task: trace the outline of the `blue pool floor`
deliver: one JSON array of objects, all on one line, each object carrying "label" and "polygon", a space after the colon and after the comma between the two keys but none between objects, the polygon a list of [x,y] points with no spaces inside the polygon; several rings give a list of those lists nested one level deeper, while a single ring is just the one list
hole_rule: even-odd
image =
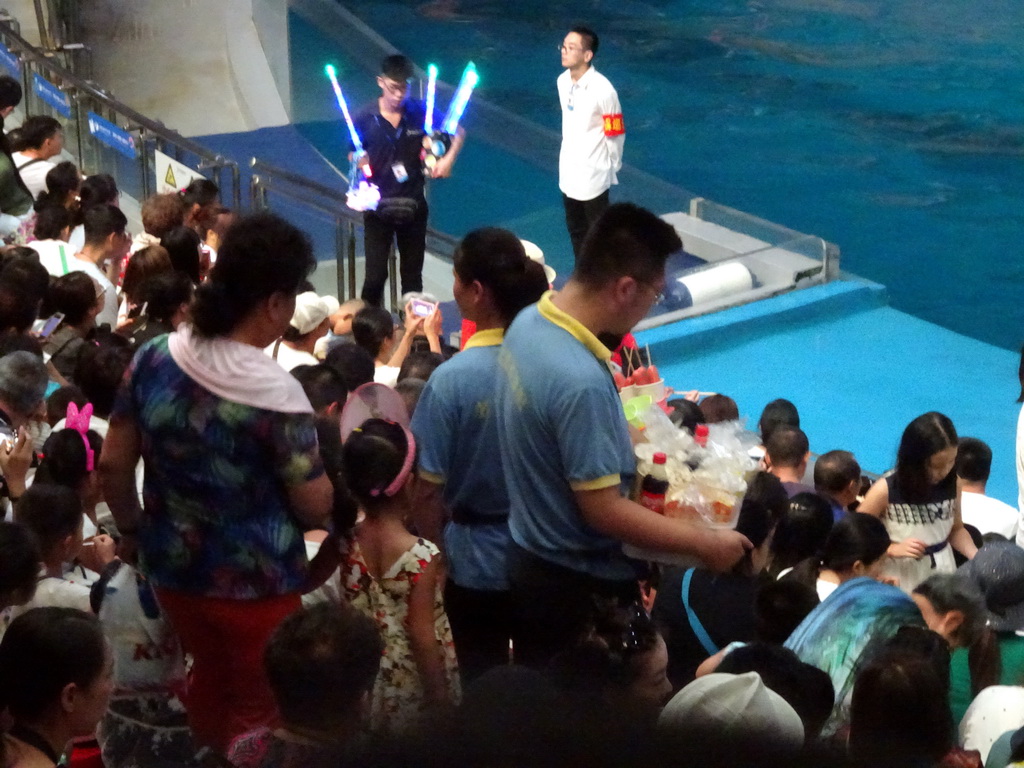
[{"label": "blue pool floor", "polygon": [[1015,434],[1018,412],[1017,354],[947,330],[886,306],[883,288],[857,281],[841,281],[637,334],[641,344],[651,344],[652,355],[667,383],[677,390],[718,391],[735,399],[749,426],[754,427],[764,405],[780,396],[795,402],[814,454],[842,448],[853,451],[864,469],[876,473],[891,469],[902,430],[916,416],[935,409],[951,417],[960,435],[980,438],[990,445],[995,455],[988,493],[1016,507],[1017,491],[1014,458]]}]

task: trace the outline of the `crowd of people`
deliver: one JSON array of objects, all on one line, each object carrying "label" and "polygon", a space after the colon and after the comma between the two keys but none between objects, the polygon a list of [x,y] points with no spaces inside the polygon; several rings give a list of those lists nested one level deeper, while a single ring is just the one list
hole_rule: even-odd
[{"label": "crowd of people", "polygon": [[[657,512],[635,501],[636,453],[614,380],[635,327],[664,291],[666,259],[684,246],[675,230],[649,211],[624,202],[602,207],[579,240],[574,271],[558,292],[515,234],[495,227],[470,231],[455,248],[452,291],[461,317],[472,325],[456,350],[443,338],[440,306],[393,315],[372,296],[340,302],[308,282],[316,264],[307,236],[270,212],[239,217],[221,206],[211,181],[143,201],[143,232],[130,236],[111,176],[86,176],[58,158],[63,139],[58,121],[31,117],[6,143],[0,168],[0,210],[6,181],[31,198],[0,253],[0,488],[7,519],[0,523],[0,703],[4,710],[1,755],[5,766],[235,766],[241,768],[434,764],[466,766],[720,766],[995,767],[1024,763],[1024,560],[1015,513],[984,495],[993,452],[938,412],[923,413],[904,428],[892,471],[870,481],[847,445],[813,454],[794,403],[779,398],[763,409],[735,529],[716,529]],[[739,424],[742,406],[723,393],[666,402],[674,428],[696,434],[702,425]],[[589,63],[597,44],[582,30],[565,39],[562,57]],[[649,563],[628,556],[622,545],[669,554]],[[0,77],[0,104],[12,91]]]}]

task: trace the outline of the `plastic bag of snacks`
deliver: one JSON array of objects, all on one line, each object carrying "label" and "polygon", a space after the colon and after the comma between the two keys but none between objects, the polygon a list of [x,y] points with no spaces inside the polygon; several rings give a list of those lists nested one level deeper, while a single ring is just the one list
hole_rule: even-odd
[{"label": "plastic bag of snacks", "polygon": [[666,472],[670,485],[666,500],[665,514],[669,517],[691,520],[713,528],[735,528],[748,481],[758,467],[748,454],[752,438],[738,422],[711,425],[706,446],[700,446],[687,431],[676,428],[659,409],[652,407],[643,416],[645,441],[635,446],[639,476],[651,472],[653,454],[666,453]]}]

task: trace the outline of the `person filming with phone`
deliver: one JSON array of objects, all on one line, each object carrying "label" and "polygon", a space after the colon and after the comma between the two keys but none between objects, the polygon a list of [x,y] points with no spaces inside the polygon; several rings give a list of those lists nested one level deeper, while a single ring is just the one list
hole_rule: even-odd
[{"label": "person filming with phone", "polygon": [[61,386],[74,383],[74,371],[81,353],[86,346],[89,335],[96,327],[96,319],[104,308],[105,296],[103,289],[86,272],[74,271],[54,280],[49,288],[48,303],[54,313],[39,332],[44,351],[51,356],[47,365],[51,378]]},{"label": "person filming with phone", "polygon": [[440,336],[442,329],[442,317],[439,305],[421,300],[412,300],[405,306],[404,332],[399,335],[402,327],[396,325],[390,312],[380,307],[368,306],[358,312],[353,319],[352,332],[355,343],[368,351],[374,357],[375,367],[374,381],[393,387],[396,383],[402,364],[411,349],[417,335],[426,336],[431,352],[441,353]]},{"label": "person filming with phone", "polygon": [[0,357],[0,472],[4,478],[0,496],[13,503],[25,492],[24,478],[26,471],[36,461],[32,441],[29,435],[28,427],[31,421],[45,421],[45,406],[44,397],[48,384],[48,375],[41,357],[28,351],[20,350]]}]

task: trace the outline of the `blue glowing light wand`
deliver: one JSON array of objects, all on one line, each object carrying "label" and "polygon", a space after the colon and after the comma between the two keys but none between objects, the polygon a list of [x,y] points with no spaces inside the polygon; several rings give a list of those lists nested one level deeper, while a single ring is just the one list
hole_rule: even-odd
[{"label": "blue glowing light wand", "polygon": [[434,133],[433,124],[433,115],[435,103],[436,89],[436,83],[439,71],[435,64],[428,64],[428,82],[426,100],[426,112],[424,126],[424,132],[426,136],[430,136]]},{"label": "blue glowing light wand", "polygon": [[450,135],[454,135],[470,99],[473,90],[479,82],[479,76],[474,63],[470,61],[466,66],[464,70],[454,97],[442,123],[441,130]]},{"label": "blue glowing light wand", "polygon": [[375,210],[380,199],[379,188],[367,181],[372,175],[372,169],[366,159],[366,153],[356,129],[338,81],[335,66],[327,64],[324,71],[330,80],[339,106],[346,122],[355,151],[353,155],[350,173],[350,188],[346,198],[349,207],[359,211]]}]

